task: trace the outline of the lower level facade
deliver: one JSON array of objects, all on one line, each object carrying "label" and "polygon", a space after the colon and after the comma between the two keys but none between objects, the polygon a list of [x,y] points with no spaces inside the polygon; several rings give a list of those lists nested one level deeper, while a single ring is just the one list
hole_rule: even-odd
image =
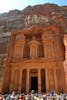
[{"label": "lower level facade", "polygon": [[[33,62],[31,61],[24,62],[22,63],[23,62],[12,63],[10,66],[9,70],[10,71],[6,70],[6,73],[8,73],[6,77],[5,75],[5,78],[4,83],[3,90],[7,92],[14,90],[16,90],[21,93],[22,92],[31,92],[29,91],[34,90],[40,92],[49,92],[54,91],[54,90],[58,92],[61,91],[66,91],[66,87],[65,74],[62,62],[48,61],[50,62],[44,62],[44,60],[42,59],[38,61],[39,60],[34,60],[33,58]],[[6,80],[8,81],[5,81]]]}]

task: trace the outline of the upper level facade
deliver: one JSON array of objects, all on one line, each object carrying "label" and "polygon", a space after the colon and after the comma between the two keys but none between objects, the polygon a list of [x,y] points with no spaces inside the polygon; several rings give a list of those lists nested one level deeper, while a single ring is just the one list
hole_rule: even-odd
[{"label": "upper level facade", "polygon": [[41,62],[41,58],[43,60],[64,60],[64,52],[63,37],[63,33],[61,29],[56,26],[52,26],[40,27],[34,26],[36,27],[32,27],[28,29],[25,29],[12,32],[11,38],[9,44],[8,55],[8,59],[13,62],[22,60],[25,61],[34,59],[39,60],[39,58]]}]

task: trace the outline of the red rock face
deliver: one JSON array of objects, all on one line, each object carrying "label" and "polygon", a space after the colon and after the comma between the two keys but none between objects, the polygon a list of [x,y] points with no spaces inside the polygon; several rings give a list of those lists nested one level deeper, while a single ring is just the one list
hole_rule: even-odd
[{"label": "red rock face", "polygon": [[[32,26],[35,25],[39,25],[43,26],[44,25],[48,25],[48,24],[50,25],[55,24],[61,26],[64,30],[64,31],[66,30],[67,22],[67,13],[66,15],[67,11],[67,7],[65,6],[66,7],[61,7],[57,5],[53,4],[45,4],[43,5],[29,6],[23,10],[22,11],[16,10],[9,11],[8,13],[1,14],[0,17],[0,30],[1,34],[3,32],[8,32],[6,31],[12,32],[10,31],[14,30],[30,27],[32,24]],[[60,20],[61,19],[63,20]]]},{"label": "red rock face", "polygon": [[[17,10],[13,10],[7,13],[1,14],[0,17],[0,35],[1,33],[0,39],[0,58],[1,64],[0,69],[4,68],[5,72],[2,70],[0,71],[3,72],[4,72],[5,78],[4,76],[5,83],[3,80],[3,85],[4,85],[2,90],[5,92],[14,89],[14,87],[19,91],[23,90],[30,91],[31,89],[32,76],[34,76],[32,70],[35,69],[34,74],[35,72],[36,79],[39,79],[38,73],[39,73],[38,69],[39,67],[41,72],[42,71],[42,73],[45,73],[45,75],[42,79],[42,83],[39,83],[41,81],[37,81],[39,85],[40,84],[42,84],[42,86],[40,85],[40,86],[38,85],[38,91],[43,91],[43,87],[44,89],[44,91],[50,91],[51,89],[53,90],[55,89],[56,91],[65,90],[66,86],[65,77],[66,74],[64,73],[63,62],[65,58],[65,52],[63,40],[64,34],[65,33],[67,32],[67,7],[61,7],[57,5],[53,4],[47,4],[43,5],[29,6],[28,7],[21,11]],[[28,86],[24,85],[23,86],[20,78],[19,81],[20,83],[15,82],[17,81],[17,78],[14,82],[14,79],[10,78],[12,77],[12,68],[15,71],[14,67],[11,66],[15,66],[17,69],[16,73],[19,73],[21,69],[19,70],[19,61],[22,67],[23,65],[23,73],[27,73],[27,67],[31,67],[29,69],[29,76],[31,76],[27,79],[29,80],[27,83]],[[26,84],[26,79],[24,82],[23,78],[24,80],[26,76],[26,74],[24,78],[21,74],[22,81],[23,80],[23,84]],[[4,67],[4,59],[6,59],[7,57],[6,65],[5,70]],[[33,46],[32,46],[30,42],[33,40],[33,36],[36,41],[32,42]],[[21,48],[21,44],[22,46],[24,42],[25,46],[24,44],[24,50],[22,49]],[[43,81],[45,77],[45,88],[43,85]],[[13,34],[11,35],[7,34],[7,32],[11,32]],[[33,58],[37,57],[37,54],[39,58],[35,59],[31,59],[31,57]],[[21,55],[21,57],[14,57],[17,55]],[[25,36],[21,42],[21,40],[20,38]],[[54,70],[56,69],[55,76],[53,70]],[[60,82],[63,79],[65,79],[61,82],[62,84],[61,86]],[[9,42],[10,38],[11,36],[11,39],[10,44]],[[61,79],[60,76],[59,71],[61,74]],[[51,75],[52,76],[48,75],[49,72]],[[62,73],[62,68],[63,70],[63,76]],[[5,32],[5,34],[1,34],[4,32]],[[36,54],[37,50],[39,52]],[[37,69],[36,70],[36,66],[38,66]],[[19,37],[18,34],[21,34]],[[18,51],[19,49],[20,48],[20,53],[19,51]],[[63,84],[65,84],[65,87],[62,86],[64,86]],[[21,51],[22,52],[24,53],[21,54]],[[31,61],[29,63],[28,60]],[[41,67],[41,63],[42,65],[42,69]],[[8,76],[9,74],[9,78],[7,78]],[[21,35],[24,34],[24,36]],[[31,48],[31,52],[28,51],[30,51]],[[32,53],[32,52],[34,52],[36,53]],[[33,63],[37,62],[36,63],[36,64]],[[18,63],[17,66],[16,63],[17,63]],[[45,71],[43,71],[44,68]],[[43,74],[41,74],[42,77]],[[49,82],[46,81],[49,80]],[[59,80],[59,82],[56,81]],[[43,36],[41,35],[44,34]],[[15,49],[15,45],[17,48],[16,47]],[[32,69],[30,69],[31,68],[32,66]],[[52,68],[54,67],[55,69]],[[1,77],[2,79],[2,74]],[[16,41],[16,45],[15,44]],[[9,45],[7,44],[9,43]],[[33,47],[33,51],[32,49]],[[7,56],[8,54],[8,58]],[[29,59],[27,60],[25,59]],[[24,64],[23,62],[24,60]],[[56,68],[57,66],[57,70]],[[15,86],[16,84],[16,88]],[[16,40],[17,39],[19,40]],[[39,47],[41,48],[38,48]],[[42,58],[44,59],[41,59]],[[14,63],[15,62],[15,65]],[[27,64],[28,63],[28,66]],[[51,77],[51,80],[50,78]],[[58,79],[55,79],[56,78]]]},{"label": "red rock face", "polygon": [[[62,39],[63,39],[63,31],[59,27],[55,25],[55,26],[50,25],[45,27],[40,27],[38,26],[26,29],[18,30],[19,31],[14,31],[11,36],[11,39],[9,43],[8,57],[7,58],[5,67],[4,78],[3,83],[2,92],[8,92],[15,89],[16,90],[19,92],[28,92],[32,90],[33,89],[39,92],[49,92],[54,90],[58,92],[61,91],[66,91],[66,77],[65,70],[63,65],[65,50],[64,52],[64,47]],[[32,84],[33,80],[34,80],[36,84]]]}]

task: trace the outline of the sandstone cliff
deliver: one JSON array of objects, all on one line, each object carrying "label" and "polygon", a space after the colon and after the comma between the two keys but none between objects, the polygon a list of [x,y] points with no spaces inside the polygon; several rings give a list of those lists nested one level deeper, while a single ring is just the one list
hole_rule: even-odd
[{"label": "sandstone cliff", "polygon": [[66,31],[67,21],[67,6],[64,6],[62,7],[55,4],[45,4],[43,5],[29,6],[21,11],[17,10],[14,10],[10,11],[7,13],[0,14],[0,31],[1,33],[6,32],[23,28],[25,28],[35,25],[35,24],[40,25],[41,25],[56,24],[60,26],[65,30],[63,31]]},{"label": "sandstone cliff", "polygon": [[64,30],[62,31],[67,32],[67,6],[59,6],[55,4],[45,4],[43,5],[29,6],[22,10],[21,11],[17,10],[12,10],[7,13],[0,14],[0,78],[1,76],[0,80],[2,80],[2,74],[4,66],[4,59],[6,58],[8,49],[6,48],[8,48],[8,44],[10,37],[11,34],[10,33],[11,31],[20,29],[24,28],[28,28],[31,27],[35,25],[43,26],[46,25],[44,26],[49,25],[55,25],[59,26]]}]

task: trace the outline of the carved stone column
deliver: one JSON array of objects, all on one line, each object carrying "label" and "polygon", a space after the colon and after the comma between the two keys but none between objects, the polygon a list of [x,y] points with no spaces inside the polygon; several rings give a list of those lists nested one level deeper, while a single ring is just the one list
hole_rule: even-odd
[{"label": "carved stone column", "polygon": [[38,69],[38,92],[41,92],[41,69]]},{"label": "carved stone column", "polygon": [[22,35],[21,36],[20,43],[21,47],[20,52],[21,56],[20,54],[21,58],[23,58],[24,50],[25,42],[25,38],[24,34]]},{"label": "carved stone column", "polygon": [[24,47],[25,43],[23,43],[21,47],[21,58],[23,58],[24,51]]},{"label": "carved stone column", "polygon": [[14,56],[14,51],[13,53],[14,49],[15,36],[12,36],[9,42],[8,47],[8,51],[9,59],[12,60]]},{"label": "carved stone column", "polygon": [[58,91],[57,81],[59,80],[57,80],[56,69],[54,67],[54,76],[55,86],[55,90]]},{"label": "carved stone column", "polygon": [[27,69],[27,73],[26,82],[26,92],[29,92],[29,69]]},{"label": "carved stone column", "polygon": [[22,69],[20,67],[20,71],[19,80],[19,88],[18,86],[19,93],[21,93],[21,89],[22,81]]},{"label": "carved stone column", "polygon": [[14,82],[14,68],[12,66],[12,72],[11,79],[10,90],[13,90]]},{"label": "carved stone column", "polygon": [[48,69],[45,69],[45,73],[46,79],[46,90],[48,93],[49,89],[49,84],[48,73]]},{"label": "carved stone column", "polygon": [[[48,56],[48,40],[46,36],[45,35],[44,33],[42,36],[43,45],[44,49],[44,57],[47,58]],[[45,40],[45,38],[46,38],[46,39]]]}]

